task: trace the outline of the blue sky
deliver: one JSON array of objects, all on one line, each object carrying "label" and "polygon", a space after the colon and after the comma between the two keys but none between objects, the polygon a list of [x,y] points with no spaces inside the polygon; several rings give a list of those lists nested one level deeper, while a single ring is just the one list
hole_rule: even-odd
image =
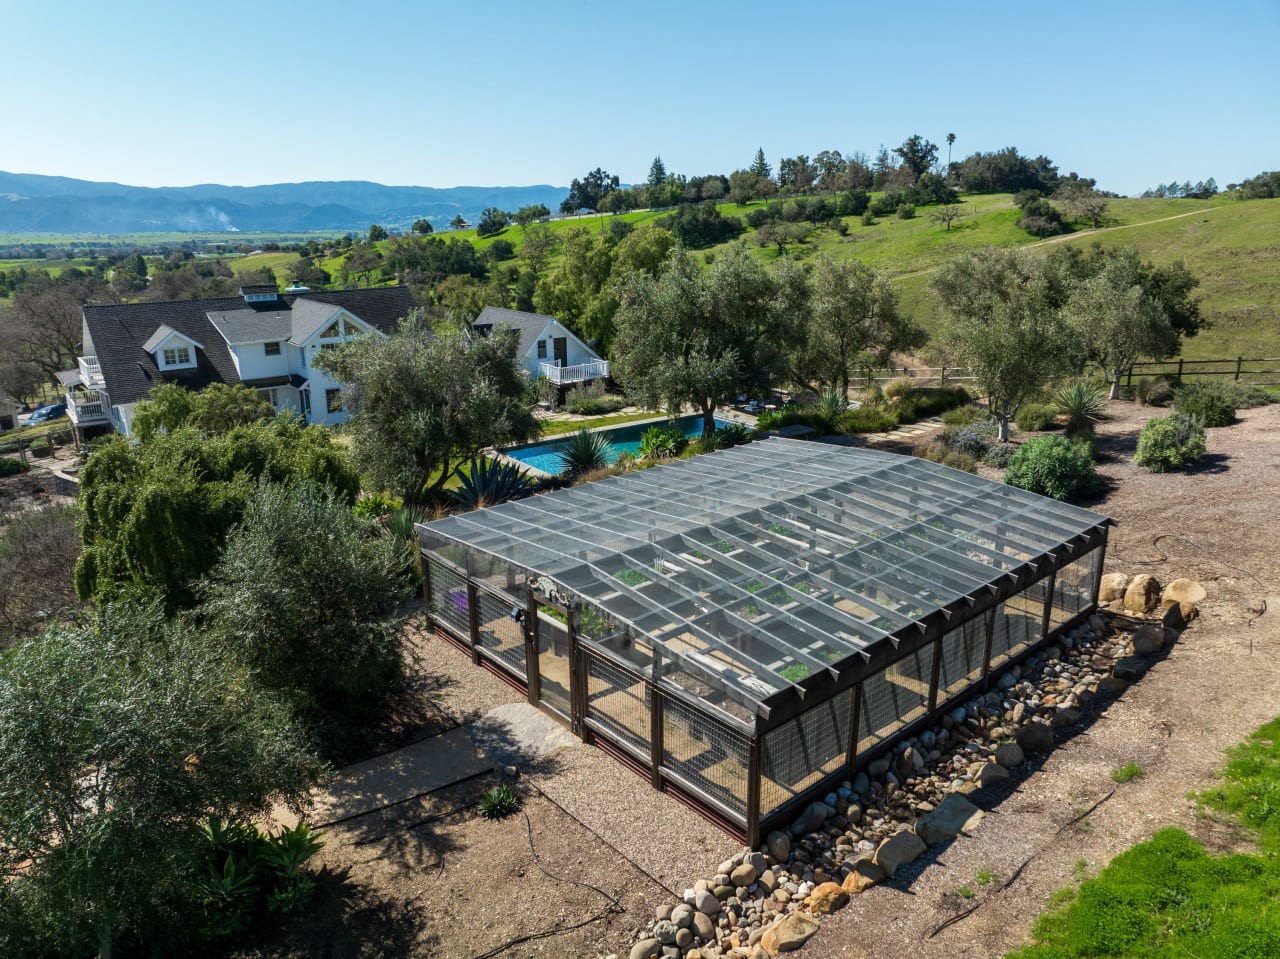
[{"label": "blue sky", "polygon": [[873,153],[917,133],[941,145],[955,132],[954,157],[1013,145],[1026,155],[1047,154],[1065,171],[1095,176],[1103,188],[1130,195],[1161,182],[1215,177],[1221,186],[1280,165],[1280,3],[1275,0],[1201,2],[959,3],[770,2],[705,0],[627,4],[487,0],[482,3],[231,0],[197,5],[119,0],[13,0],[5,5],[0,169],[154,186],[348,179],[434,186],[550,183],[561,185],[599,165],[630,182],[644,179],[655,154],[670,171],[694,175],[744,168],[760,145],[769,159],[830,149]]}]

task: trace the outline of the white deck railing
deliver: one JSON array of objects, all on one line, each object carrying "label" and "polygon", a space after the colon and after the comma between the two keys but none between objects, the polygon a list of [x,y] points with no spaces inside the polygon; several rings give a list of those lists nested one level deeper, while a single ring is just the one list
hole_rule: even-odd
[{"label": "white deck railing", "polygon": [[546,362],[540,364],[540,372],[554,384],[560,385],[604,378],[609,375],[609,363],[604,360],[594,360],[586,363],[564,366],[559,366],[554,363]]},{"label": "white deck railing", "polygon": [[81,377],[86,386],[93,388],[100,388],[106,385],[100,365],[96,356],[83,356],[78,358],[78,363]]},{"label": "white deck railing", "polygon": [[72,421],[77,424],[108,419],[109,415],[103,394],[96,392],[81,394],[71,393],[67,394],[68,413]]}]

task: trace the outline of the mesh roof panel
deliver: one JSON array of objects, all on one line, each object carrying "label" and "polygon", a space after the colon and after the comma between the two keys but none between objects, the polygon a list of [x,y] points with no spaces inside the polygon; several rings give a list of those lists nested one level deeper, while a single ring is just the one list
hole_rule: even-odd
[{"label": "mesh roof panel", "polygon": [[613,621],[648,635],[664,652],[758,704],[804,675],[830,670],[882,640],[995,583],[1110,521],[1101,515],[913,457],[774,438],[532,498],[449,517],[419,528],[424,548],[451,542],[503,559],[591,604]]}]

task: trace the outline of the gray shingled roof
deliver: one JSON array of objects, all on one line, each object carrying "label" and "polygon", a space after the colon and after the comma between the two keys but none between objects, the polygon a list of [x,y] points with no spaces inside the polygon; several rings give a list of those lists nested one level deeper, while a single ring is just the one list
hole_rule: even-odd
[{"label": "gray shingled roof", "polygon": [[286,340],[292,333],[292,310],[280,303],[267,310],[248,307],[231,311],[211,311],[208,315],[209,320],[221,335],[231,344]]},{"label": "gray shingled roof", "polygon": [[294,302],[292,310],[292,327],[290,341],[295,345],[300,345],[317,332],[329,324],[340,307],[334,304],[315,301],[309,294],[304,294]]},{"label": "gray shingled roof", "polygon": [[517,355],[522,358],[529,354],[535,341],[548,324],[555,320],[551,316],[488,306],[482,311],[473,323],[473,328],[482,333],[486,333],[495,326],[508,326],[518,331],[520,339]]},{"label": "gray shingled roof", "polygon": [[[260,317],[291,312],[299,298],[344,308],[382,332],[393,332],[398,321],[416,306],[406,287],[388,287],[362,290],[314,291],[299,295],[284,294],[275,302],[248,305],[241,296],[177,301],[85,306],[82,313],[113,404],[129,404],[145,397],[153,386],[170,381],[196,390],[215,382],[234,384],[240,382],[226,342],[210,320],[209,314],[253,313]],[[196,352],[197,366],[192,369],[160,372],[144,345],[162,324],[204,346]]]}]

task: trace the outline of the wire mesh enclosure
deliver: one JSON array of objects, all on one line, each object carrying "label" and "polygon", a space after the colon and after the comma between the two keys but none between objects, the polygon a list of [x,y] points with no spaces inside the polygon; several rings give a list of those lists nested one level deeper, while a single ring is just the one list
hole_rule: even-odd
[{"label": "wire mesh enclosure", "polygon": [[992,672],[1094,610],[1109,521],[1106,517],[912,457],[774,439],[419,525],[426,603],[433,624],[573,726],[649,777],[656,787],[680,791],[733,832],[751,839],[920,723],[991,681]]}]

